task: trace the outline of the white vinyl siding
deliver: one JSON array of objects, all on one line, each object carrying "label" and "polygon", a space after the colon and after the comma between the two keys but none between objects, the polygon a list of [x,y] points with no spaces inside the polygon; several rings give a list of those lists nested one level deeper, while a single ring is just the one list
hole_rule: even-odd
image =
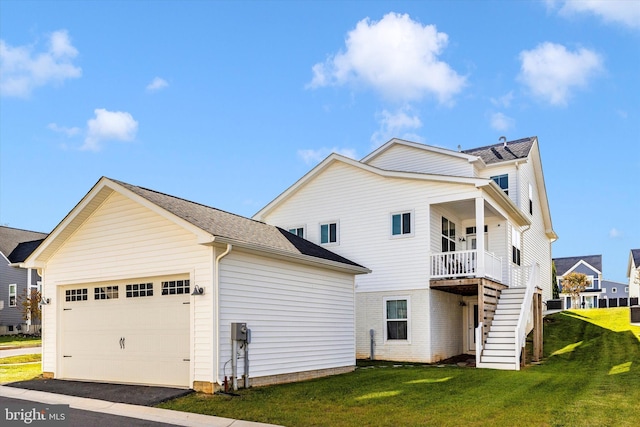
[{"label": "white vinyl siding", "polygon": [[[221,375],[231,375],[231,364],[223,365],[231,358],[230,327],[231,322],[246,322],[252,337],[249,347],[250,377],[260,377],[288,373],[355,365],[355,321],[353,275],[260,257],[235,250],[221,261],[220,299],[224,302],[220,310],[220,341],[221,345],[220,368]],[[238,359],[240,376],[243,371],[243,358]]]},{"label": "white vinyl siding", "polygon": [[[43,308],[43,323],[47,325],[43,330],[43,372],[56,372],[56,346],[55,331],[61,326],[56,324],[56,313],[59,309],[58,302],[64,300],[64,293],[56,288],[77,283],[89,283],[136,278],[155,277],[170,274],[187,274],[189,278],[200,286],[212,289],[213,252],[211,248],[197,244],[196,237],[180,226],[118,193],[113,193],[103,203],[48,261],[43,280],[43,295],[51,299],[51,304]],[[201,297],[195,299],[190,316],[193,320],[192,331],[194,341],[200,343],[193,351],[194,380],[210,381],[212,376],[212,324],[212,298]],[[93,300],[93,289],[88,297]]]},{"label": "white vinyl siding", "polygon": [[368,163],[372,166],[387,170],[414,172],[432,174],[442,174],[456,176],[474,177],[474,171],[473,167],[465,158],[458,158],[432,151],[400,145],[397,145],[390,148],[372,160]]}]

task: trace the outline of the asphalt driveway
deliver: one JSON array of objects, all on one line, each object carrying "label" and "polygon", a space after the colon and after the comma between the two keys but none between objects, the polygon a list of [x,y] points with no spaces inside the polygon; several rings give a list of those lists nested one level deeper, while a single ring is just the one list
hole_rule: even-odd
[{"label": "asphalt driveway", "polygon": [[153,406],[165,401],[192,393],[192,390],[179,389],[166,387],[161,387],[134,385],[127,385],[74,381],[50,379],[48,380],[37,380],[23,381],[5,384],[5,386],[46,392],[66,395],[134,405],[149,406]]}]

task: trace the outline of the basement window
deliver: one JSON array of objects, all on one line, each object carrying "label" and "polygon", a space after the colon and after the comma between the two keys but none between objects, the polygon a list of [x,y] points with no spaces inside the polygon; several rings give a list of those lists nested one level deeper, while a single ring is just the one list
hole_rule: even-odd
[{"label": "basement window", "polygon": [[87,301],[88,297],[88,290],[87,288],[83,288],[81,289],[69,289],[65,291],[65,302]]},{"label": "basement window", "polygon": [[409,334],[409,302],[407,298],[385,298],[385,321],[386,325],[385,332],[385,340],[402,340],[407,341]]},{"label": "basement window", "polygon": [[162,295],[190,294],[190,280],[174,280],[172,281],[162,281]]},{"label": "basement window", "polygon": [[118,297],[118,286],[108,286],[104,287],[98,287],[94,288],[94,300],[117,299]]},{"label": "basement window", "polygon": [[153,283],[143,283],[139,284],[126,284],[126,298],[131,298],[153,296]]}]

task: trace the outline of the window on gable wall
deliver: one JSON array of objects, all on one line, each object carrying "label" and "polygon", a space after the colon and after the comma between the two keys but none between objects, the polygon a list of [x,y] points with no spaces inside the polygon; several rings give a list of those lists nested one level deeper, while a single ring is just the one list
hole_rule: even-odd
[{"label": "window on gable wall", "polygon": [[514,227],[512,227],[512,262],[520,267],[521,264],[521,236],[519,231]]},{"label": "window on gable wall", "polygon": [[508,191],[509,186],[508,179],[508,174],[502,174],[504,175],[492,176],[491,179],[496,182],[501,189],[508,195],[509,193],[509,189]]},{"label": "window on gable wall", "polygon": [[302,227],[297,227],[295,228],[290,228],[288,231],[293,234],[294,234],[299,237],[304,238],[304,228]]},{"label": "window on gable wall", "polygon": [[410,212],[403,212],[405,213],[392,214],[392,235],[394,236],[407,235],[412,233],[411,214]]},{"label": "window on gable wall", "polygon": [[338,232],[337,227],[337,223],[333,222],[331,223],[327,223],[321,224],[320,228],[321,236],[321,244],[337,243],[337,238]]},{"label": "window on gable wall", "polygon": [[533,188],[531,184],[530,183],[528,187],[529,201],[529,211],[532,216],[533,214]]}]

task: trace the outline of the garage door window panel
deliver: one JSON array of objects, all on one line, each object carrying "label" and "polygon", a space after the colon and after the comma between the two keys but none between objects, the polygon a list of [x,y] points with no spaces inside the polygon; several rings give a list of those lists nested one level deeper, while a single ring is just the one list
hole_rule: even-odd
[{"label": "garage door window panel", "polygon": [[162,281],[162,295],[169,295],[186,294],[190,293],[190,280],[174,280],[172,281]]},{"label": "garage door window panel", "polygon": [[98,287],[94,288],[94,300],[117,299],[118,297],[118,286],[108,286],[104,287]]},{"label": "garage door window panel", "polygon": [[126,297],[129,298],[144,297],[148,297],[153,296],[153,283],[143,283],[139,284],[126,284]]},{"label": "garage door window panel", "polygon": [[83,288],[81,289],[69,289],[65,291],[65,302],[87,301],[88,297],[88,290],[87,288]]}]

